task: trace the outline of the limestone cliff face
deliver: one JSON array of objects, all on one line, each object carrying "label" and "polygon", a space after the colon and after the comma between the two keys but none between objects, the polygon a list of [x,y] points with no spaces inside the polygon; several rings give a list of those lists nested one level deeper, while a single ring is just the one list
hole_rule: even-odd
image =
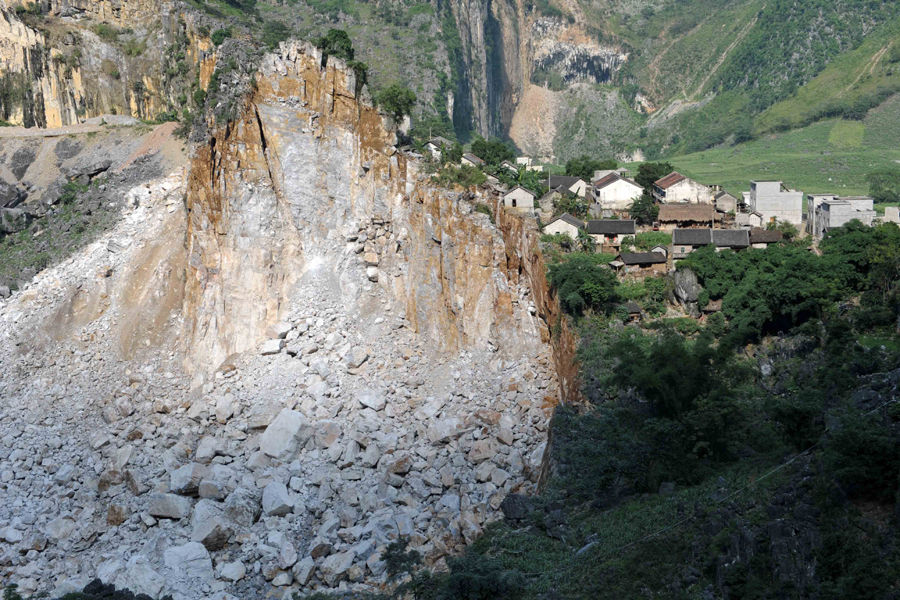
[{"label": "limestone cliff face", "polygon": [[[0,0],[0,58],[3,66],[0,74],[0,118],[17,125],[47,127],[60,127],[102,114],[128,114],[140,118],[151,118],[185,104],[187,83],[199,75],[201,84],[207,83],[214,60],[210,40],[197,33],[194,15],[180,12],[174,4],[151,0],[56,0],[42,4],[42,14],[20,19],[8,4]],[[101,37],[95,27],[100,23],[116,28],[116,34]]]},{"label": "limestone cliff face", "polygon": [[190,219],[188,235],[189,266],[185,313],[195,368],[214,368],[230,354],[249,349],[259,342],[267,326],[281,318],[293,285],[327,274],[325,288],[366,314],[366,286],[379,286],[388,292],[394,312],[402,313],[414,329],[432,341],[434,352],[452,352],[466,347],[491,348],[512,355],[528,352],[548,338],[546,322],[529,310],[528,283],[508,276],[508,250],[502,234],[460,194],[434,188],[417,172],[415,162],[395,150],[391,124],[368,103],[356,97],[354,75],[341,61],[330,58],[322,69],[320,52],[309,44],[295,43],[264,60],[253,96],[248,99],[241,118],[219,129],[193,161],[187,196]]},{"label": "limestone cliff face", "polygon": [[466,96],[456,99],[456,111],[470,114],[471,126],[484,135],[509,136],[528,154],[548,158],[552,155],[556,121],[566,119],[565,107],[557,111],[561,89],[572,85],[606,83],[612,80],[629,57],[618,47],[599,43],[584,25],[559,18],[541,16],[515,0],[454,0],[451,5],[463,49],[465,89],[457,90]]}]

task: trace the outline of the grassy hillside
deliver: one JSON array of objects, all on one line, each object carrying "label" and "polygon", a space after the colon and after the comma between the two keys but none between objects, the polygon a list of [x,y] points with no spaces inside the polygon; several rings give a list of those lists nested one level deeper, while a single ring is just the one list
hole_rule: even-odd
[{"label": "grassy hillside", "polygon": [[819,122],[797,130],[767,135],[759,139],[725,148],[717,148],[695,153],[671,157],[668,161],[686,174],[708,184],[720,184],[733,193],[749,189],[748,182],[753,179],[780,179],[790,186],[808,193],[833,192],[847,195],[868,193],[867,174],[880,168],[900,166],[900,94],[871,111],[864,121],[853,121],[834,119]]},{"label": "grassy hillside", "polygon": [[855,109],[866,110],[889,90],[900,91],[900,17],[871,33],[856,50],[840,56],[816,77],[800,89],[791,97],[772,106],[757,118],[756,130],[761,133],[802,126],[824,115],[833,115]]}]

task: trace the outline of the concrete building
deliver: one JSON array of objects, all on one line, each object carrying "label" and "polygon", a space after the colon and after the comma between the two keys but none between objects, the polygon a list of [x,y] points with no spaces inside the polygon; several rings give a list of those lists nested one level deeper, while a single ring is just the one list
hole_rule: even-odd
[{"label": "concrete building", "polygon": [[585,223],[578,219],[567,213],[564,213],[544,226],[542,232],[545,234],[565,234],[573,240],[577,240],[579,231],[585,227]]},{"label": "concrete building", "polygon": [[525,214],[534,214],[535,210],[534,206],[535,196],[531,191],[520,186],[516,186],[503,195],[503,205],[508,209]]},{"label": "concrete building", "polygon": [[870,197],[861,196],[841,197],[831,194],[816,194],[808,196],[807,205],[807,218],[806,229],[809,234],[820,239],[828,230],[841,226],[855,219],[870,227],[875,220],[874,200]]},{"label": "concrete building", "polygon": [[900,224],[900,207],[893,206],[885,207],[885,213],[882,219],[883,222],[891,222],[895,223]]},{"label": "concrete building", "polygon": [[600,215],[605,211],[621,212],[629,210],[633,202],[641,197],[643,189],[640,185],[633,181],[625,178],[613,171],[598,179],[593,182],[594,198],[591,208],[592,214]]},{"label": "concrete building", "polygon": [[726,191],[719,191],[714,194],[713,198],[716,210],[722,213],[737,213],[738,202],[737,199]]},{"label": "concrete building", "polygon": [[802,226],[803,216],[803,192],[786,188],[781,181],[752,181],[749,194],[745,197],[749,211],[759,213],[762,218],[762,225],[774,221],[790,223],[798,227]]},{"label": "concrete building", "polygon": [[707,186],[699,183],[677,172],[673,172],[653,183],[653,196],[659,203],[696,203],[711,204],[713,200],[713,191]]}]

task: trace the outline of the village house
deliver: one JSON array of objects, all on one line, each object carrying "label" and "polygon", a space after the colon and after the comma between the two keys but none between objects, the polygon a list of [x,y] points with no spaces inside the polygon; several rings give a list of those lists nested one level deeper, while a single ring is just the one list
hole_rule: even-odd
[{"label": "village house", "polygon": [[719,191],[714,194],[713,199],[716,211],[727,214],[731,213],[733,214],[737,212],[738,204],[737,198],[725,191]]},{"label": "village house", "polygon": [[673,172],[653,183],[653,196],[660,203],[693,203],[712,204],[712,192],[709,187],[699,183],[677,172]]},{"label": "village house", "polygon": [[595,216],[601,216],[605,211],[616,212],[624,212],[630,209],[633,202],[641,197],[643,189],[640,185],[633,181],[625,178],[614,171],[594,181],[592,185],[594,200],[591,206],[591,213]]},{"label": "village house", "polygon": [[586,226],[587,233],[593,238],[598,248],[602,251],[617,251],[621,244],[624,237],[635,235],[636,229],[634,220],[623,220],[609,219],[607,220],[591,220],[587,221]]},{"label": "village house", "polygon": [[503,195],[503,204],[505,208],[529,215],[534,214],[535,194],[532,192],[520,186],[516,186]]},{"label": "village house", "polygon": [[486,164],[483,160],[473,154],[469,153],[464,153],[461,158],[460,165],[463,166],[468,166],[477,168],[481,168]]},{"label": "village house", "polygon": [[841,197],[831,194],[816,194],[808,196],[807,205],[807,219],[806,228],[807,232],[817,238],[822,238],[827,231],[841,226],[855,219],[870,227],[874,221],[876,215],[873,198],[863,196]]},{"label": "village house", "polygon": [[623,167],[611,170],[610,169],[602,170],[595,170],[591,179],[591,181],[596,181],[605,177],[610,174],[614,173],[620,176],[620,177],[625,178],[627,173],[627,169]]},{"label": "village house", "polygon": [[626,253],[621,253],[612,261],[608,264],[621,276],[633,278],[641,278],[652,275],[659,275],[667,273],[667,256],[663,253],[651,251],[652,252]]},{"label": "village house", "polygon": [[440,136],[436,136],[430,140],[425,144],[425,148],[431,155],[434,160],[440,161],[442,157],[442,152],[444,148],[450,148],[453,146],[453,142]]},{"label": "village house", "polygon": [[756,212],[740,212],[735,215],[734,223],[736,227],[743,228],[761,228],[763,224],[763,219],[761,214]]},{"label": "village house", "polygon": [[714,226],[715,218],[715,210],[712,204],[664,204],[659,206],[659,212],[656,220],[661,231],[672,231],[676,229],[703,228],[710,228]]},{"label": "village house", "polygon": [[570,176],[550,175],[548,178],[548,189],[559,189],[563,192],[573,193],[579,197],[584,198],[588,188],[588,184],[580,178],[575,176]]},{"label": "village house", "polygon": [[789,189],[780,181],[752,181],[750,192],[744,195],[747,206],[750,212],[755,212],[761,215],[763,225],[775,221],[789,223],[798,227],[802,226],[803,212],[803,192]]},{"label": "village house", "polygon": [[579,231],[585,228],[585,223],[578,219],[567,213],[564,213],[550,222],[541,229],[546,234],[563,234],[575,241],[578,237]]},{"label": "village house", "polygon": [[513,174],[518,174],[518,167],[514,164],[508,160],[504,160],[499,166],[504,169]]},{"label": "village house", "polygon": [[783,236],[782,232],[775,230],[770,230],[758,228],[750,229],[750,243],[752,248],[761,249],[765,249],[771,244],[780,242],[783,240]]},{"label": "village house", "polygon": [[746,248],[750,246],[750,232],[745,229],[674,229],[673,234],[673,260],[682,259],[698,248],[709,245],[714,245],[717,250],[731,249],[737,250]]}]

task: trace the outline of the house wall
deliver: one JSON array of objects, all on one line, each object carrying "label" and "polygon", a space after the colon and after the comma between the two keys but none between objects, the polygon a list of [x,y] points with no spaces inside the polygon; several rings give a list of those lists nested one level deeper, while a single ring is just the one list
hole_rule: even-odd
[{"label": "house wall", "polygon": [[659,264],[641,265],[631,265],[623,267],[623,271],[627,278],[640,278],[660,274],[665,274],[667,271],[667,265],[664,263],[657,263]]},{"label": "house wall", "polygon": [[567,235],[574,240],[578,238],[578,228],[571,224],[561,220],[557,220],[547,225],[543,229],[543,233],[548,234],[563,234]]},{"label": "house wall", "polygon": [[731,212],[737,212],[737,199],[731,196],[723,196],[715,201],[716,209],[720,212],[726,213]]},{"label": "house wall", "polygon": [[694,246],[690,245],[674,245],[673,248],[673,258],[684,258],[694,250]]},{"label": "house wall", "polygon": [[781,182],[752,182],[749,202],[751,210],[760,213],[763,218],[763,223],[767,223],[775,219],[801,227],[803,219],[803,193],[798,191],[781,191]]},{"label": "house wall", "polygon": [[613,235],[595,234],[590,234],[598,246],[616,247],[620,246],[623,238],[628,236],[617,234]]},{"label": "house wall", "polygon": [[708,204],[712,203],[712,192],[708,187],[688,178],[687,178],[665,189],[665,194],[661,201],[668,203],[703,203]]},{"label": "house wall", "polygon": [[588,184],[582,180],[575,183],[567,189],[571,192],[582,198],[585,197],[588,186]]},{"label": "house wall", "polygon": [[597,192],[597,201],[600,209],[615,210],[628,210],[633,202],[642,195],[643,189],[633,185],[623,180],[617,180],[617,181],[603,188]]},{"label": "house wall", "polygon": [[[503,202],[505,207],[511,209],[527,213],[533,213],[534,209],[534,196],[529,192],[523,189],[516,189],[504,195]],[[513,201],[515,201],[515,206],[513,205]]]}]

